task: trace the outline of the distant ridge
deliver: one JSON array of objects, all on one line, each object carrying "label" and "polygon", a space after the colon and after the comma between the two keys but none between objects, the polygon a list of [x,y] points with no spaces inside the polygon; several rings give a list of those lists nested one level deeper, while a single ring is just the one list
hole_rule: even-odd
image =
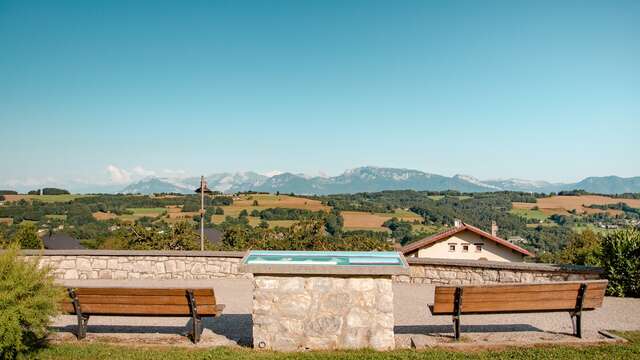
[{"label": "distant ridge", "polygon": [[[487,180],[483,181],[468,175],[457,175],[450,177],[407,169],[366,166],[348,170],[338,176],[330,177],[308,176],[286,172],[268,176],[252,172],[223,173],[211,174],[206,177],[210,188],[227,193],[252,190],[256,191],[304,194],[328,194],[370,192],[407,189],[416,190],[439,191],[452,190],[464,192],[515,191],[534,192],[556,192],[564,190],[581,189],[590,192],[608,194],[632,192],[640,192],[640,177],[624,178],[615,176],[597,177],[589,177],[579,182],[566,184],[516,179]],[[198,184],[199,178],[195,177],[178,179],[149,177],[128,185],[119,192],[147,194],[156,193],[192,193]]]}]

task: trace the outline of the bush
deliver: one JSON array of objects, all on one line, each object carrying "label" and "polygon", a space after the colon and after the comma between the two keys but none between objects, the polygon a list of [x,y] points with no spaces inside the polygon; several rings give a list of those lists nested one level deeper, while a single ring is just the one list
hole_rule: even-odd
[{"label": "bush", "polygon": [[605,276],[609,279],[608,294],[616,296],[640,297],[640,231],[633,229],[626,229],[607,234],[602,241],[602,266],[605,272]]},{"label": "bush", "polygon": [[18,257],[18,248],[14,245],[0,255],[0,357],[4,359],[12,359],[23,355],[34,349],[46,336],[51,317],[58,313],[58,304],[64,294],[62,289],[54,284],[54,280],[47,268],[38,268],[37,261],[28,260]]},{"label": "bush", "polygon": [[24,222],[20,224],[18,229],[14,235],[12,241],[22,248],[25,249],[42,249],[44,246],[42,239],[39,238],[37,232],[37,227],[32,223],[28,222]]}]

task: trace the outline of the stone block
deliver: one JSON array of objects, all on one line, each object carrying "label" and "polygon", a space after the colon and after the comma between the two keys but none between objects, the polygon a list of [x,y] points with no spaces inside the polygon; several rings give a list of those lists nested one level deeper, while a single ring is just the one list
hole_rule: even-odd
[{"label": "stone block", "polygon": [[59,265],[58,267],[62,269],[74,269],[76,268],[76,264],[75,260],[62,260]]},{"label": "stone block", "polygon": [[90,270],[92,269],[90,260],[89,260],[85,258],[78,258],[76,261],[76,269],[79,270]]},{"label": "stone block", "polygon": [[76,269],[69,269],[64,272],[64,277],[62,277],[66,280],[74,280],[78,279],[78,273]]},{"label": "stone block", "polygon": [[112,279],[112,272],[109,270],[100,270],[99,273],[99,279]]},{"label": "stone block", "polygon": [[110,269],[114,270],[116,269],[120,269],[120,263],[119,263],[117,258],[112,258],[114,259],[108,259],[107,262],[107,268]]},{"label": "stone block", "polygon": [[104,259],[94,258],[92,261],[92,269],[96,270],[105,269],[107,268],[107,261]]}]

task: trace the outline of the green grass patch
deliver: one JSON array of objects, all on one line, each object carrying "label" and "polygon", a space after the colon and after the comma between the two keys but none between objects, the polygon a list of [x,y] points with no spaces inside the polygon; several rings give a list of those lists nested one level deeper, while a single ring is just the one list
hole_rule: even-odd
[{"label": "green grass patch", "polygon": [[32,358],[43,359],[103,359],[107,360],[118,359],[144,360],[151,359],[177,360],[196,359],[228,359],[232,360],[255,359],[261,360],[292,359],[311,359],[315,360],[332,359],[394,359],[398,360],[421,359],[429,360],[468,359],[486,360],[491,359],[509,359],[513,360],[538,359],[557,359],[561,360],[576,359],[640,359],[640,331],[633,332],[620,332],[619,335],[628,339],[630,343],[583,346],[550,346],[511,348],[507,348],[503,350],[488,350],[465,352],[439,349],[413,350],[399,350],[387,352],[377,352],[370,350],[332,351],[323,351],[284,353],[265,351],[258,351],[246,348],[217,348],[207,349],[164,347],[150,347],[144,346],[132,347],[109,345],[98,343],[67,343],[52,345],[34,354]]},{"label": "green grass patch", "polygon": [[144,216],[151,217],[155,217],[159,216],[167,211],[167,209],[162,207],[157,207],[159,208],[127,208],[134,213],[134,215],[142,217]]},{"label": "green grass patch", "polygon": [[528,219],[532,219],[542,221],[546,220],[549,217],[543,213],[543,212],[539,210],[527,209],[517,208],[515,208],[508,211],[512,214]]},{"label": "green grass patch", "polygon": [[610,232],[616,231],[618,229],[609,229],[601,228],[592,224],[577,224],[572,227],[573,231],[581,233],[581,232],[586,230],[590,230],[594,232],[602,234],[606,234]]},{"label": "green grass patch", "polygon": [[46,218],[51,219],[61,220],[65,220],[67,219],[67,215],[63,215],[49,214],[50,215],[45,215]]},{"label": "green grass patch", "polygon": [[76,199],[91,196],[89,195],[67,194],[62,195],[28,195],[27,198],[31,200],[36,200],[44,202],[67,202],[72,201]]}]

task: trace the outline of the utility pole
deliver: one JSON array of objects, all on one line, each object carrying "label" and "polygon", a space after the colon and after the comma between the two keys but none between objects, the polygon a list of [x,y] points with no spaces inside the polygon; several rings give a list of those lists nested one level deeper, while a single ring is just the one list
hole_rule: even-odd
[{"label": "utility pole", "polygon": [[200,216],[201,214],[200,223],[200,243],[201,251],[204,251],[204,222],[205,218],[204,201],[204,193],[211,193],[211,190],[209,190],[203,176],[201,176],[200,184],[199,188],[195,190],[196,193],[200,193],[201,197],[201,203]]},{"label": "utility pole", "polygon": [[[200,212],[201,216],[200,223],[200,239],[201,251],[204,251],[204,218],[205,214],[204,207],[204,191],[200,191],[201,197],[201,208]],[[204,190],[204,176],[201,176],[200,188]]]}]

